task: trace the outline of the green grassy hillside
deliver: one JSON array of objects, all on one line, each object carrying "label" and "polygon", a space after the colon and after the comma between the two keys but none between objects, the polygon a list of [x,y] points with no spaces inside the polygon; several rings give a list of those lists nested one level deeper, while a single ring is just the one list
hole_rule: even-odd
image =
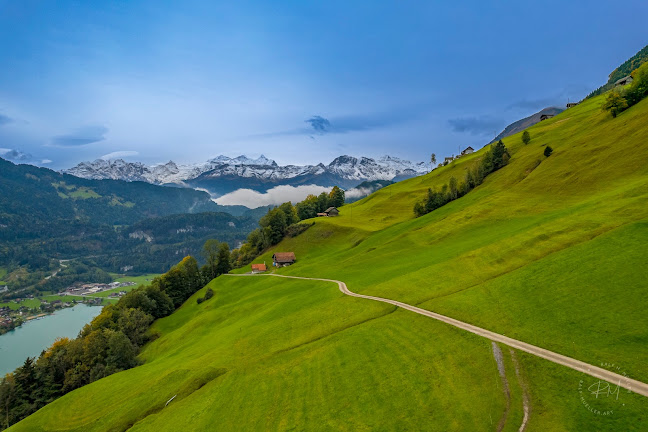
[{"label": "green grassy hillside", "polygon": [[[603,99],[597,96],[529,129],[533,140],[525,146],[517,134],[504,140],[512,156],[509,164],[465,196],[415,220],[412,208],[429,187],[439,187],[453,176],[462,181],[465,171],[480,159],[481,151],[423,176],[391,185],[356,203],[343,207],[339,218],[323,218],[298,237],[286,240],[256,261],[270,261],[274,251],[295,251],[299,262],[279,273],[344,280],[352,291],[405,301],[648,382],[647,254],[648,246],[648,99],[613,119],[599,109]],[[220,277],[210,283],[216,297],[198,306],[195,295],[178,312],[153,324],[160,336],[141,353],[145,365],[107,377],[64,396],[10,429],[18,431],[49,430],[120,430],[145,431],[176,430],[474,430],[495,431],[507,405],[490,341],[424,317],[383,304],[341,295],[334,284],[263,277]],[[518,430],[522,419],[523,387],[528,389],[531,409],[527,431],[644,430],[648,427],[648,398],[621,391],[616,398],[584,395],[589,404],[607,415],[593,413],[584,405],[579,390],[597,383],[593,378],[518,351],[519,378],[508,348],[502,346],[511,402],[504,431]],[[555,150],[549,158],[542,156],[546,144]]]}]

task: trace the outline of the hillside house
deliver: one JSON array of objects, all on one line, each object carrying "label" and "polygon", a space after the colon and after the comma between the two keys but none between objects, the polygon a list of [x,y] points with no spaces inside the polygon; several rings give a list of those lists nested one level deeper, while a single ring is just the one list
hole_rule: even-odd
[{"label": "hillside house", "polygon": [[253,274],[254,273],[259,273],[267,271],[267,267],[265,263],[261,263],[259,264],[252,264],[251,266]]},{"label": "hillside house", "polygon": [[273,261],[273,266],[278,267],[282,267],[291,265],[296,262],[296,258],[294,252],[279,252],[272,255]]},{"label": "hillside house", "polygon": [[627,76],[620,79],[615,82],[615,86],[624,86],[628,84],[632,83],[633,79],[631,76]]},{"label": "hillside house", "polygon": [[552,114],[542,114],[540,117],[540,121],[543,121],[551,118],[555,116]]},{"label": "hillside house", "polygon": [[571,102],[573,103],[567,103],[566,108],[571,108],[576,106],[580,103],[576,102]]},{"label": "hillside house", "polygon": [[454,156],[450,156],[452,157],[445,157],[444,161],[444,165],[449,163],[453,161],[454,160]]},{"label": "hillside house", "polygon": [[328,209],[321,213],[317,213],[317,216],[320,217],[334,217],[339,215],[339,210],[335,207],[329,207]]},{"label": "hillside house", "polygon": [[461,152],[462,157],[464,155],[472,154],[474,151],[474,150],[471,146],[469,146]]}]

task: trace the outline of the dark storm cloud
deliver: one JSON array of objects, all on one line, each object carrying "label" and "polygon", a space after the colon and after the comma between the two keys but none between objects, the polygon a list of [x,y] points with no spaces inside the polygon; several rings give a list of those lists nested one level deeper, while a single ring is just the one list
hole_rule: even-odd
[{"label": "dark storm cloud", "polygon": [[55,146],[66,147],[85,146],[96,142],[103,141],[108,130],[105,126],[91,126],[78,129],[74,133],[52,137],[51,144]]},{"label": "dark storm cloud", "polygon": [[323,134],[329,131],[331,124],[329,120],[318,115],[314,115],[309,119],[305,121],[305,122],[310,124],[313,130],[317,133]]},{"label": "dark storm cloud", "polygon": [[33,159],[31,155],[20,151],[15,149],[0,149],[0,157],[4,158],[4,159],[16,162],[25,162],[30,161]]},{"label": "dark storm cloud", "polygon": [[307,135],[313,137],[313,135],[338,134],[366,131],[394,126],[420,117],[427,111],[422,107],[411,107],[409,108],[403,108],[385,112],[344,115],[326,118],[320,115],[313,115],[305,121],[310,127],[304,127],[283,131],[265,133],[251,136],[265,138],[272,137],[294,135]]},{"label": "dark storm cloud", "polygon": [[454,132],[467,133],[474,135],[486,135],[492,133],[497,130],[499,130],[505,126],[505,122],[501,119],[488,116],[482,116],[480,117],[467,117],[451,119],[448,122]]},{"label": "dark storm cloud", "polygon": [[14,121],[9,117],[5,115],[1,114],[0,115],[0,126],[8,124],[12,122]]}]

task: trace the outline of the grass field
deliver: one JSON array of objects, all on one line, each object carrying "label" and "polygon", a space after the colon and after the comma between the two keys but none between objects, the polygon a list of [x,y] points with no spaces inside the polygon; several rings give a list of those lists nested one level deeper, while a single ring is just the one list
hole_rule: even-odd
[{"label": "grass field", "polygon": [[[453,175],[460,180],[482,152],[465,157],[427,175],[391,185],[354,204],[343,207],[339,218],[321,218],[300,236],[286,240],[256,260],[268,262],[275,251],[295,251],[299,262],[279,273],[344,280],[352,291],[405,301],[606,368],[619,368],[633,378],[648,381],[648,314],[644,313],[648,302],[646,252],[648,245],[648,99],[613,119],[601,110],[602,96],[587,101],[531,128],[531,143],[523,145],[518,134],[504,140],[512,155],[509,165],[488,177],[482,185],[460,199],[416,220],[411,209],[429,187],[440,187]],[[334,284],[258,277],[239,278],[221,277],[211,282],[216,297],[198,306],[195,295],[173,315],[155,322],[153,330],[161,336],[141,352],[145,365],[106,378],[68,394],[15,426],[12,430],[119,430],[146,431],[175,430],[389,430],[494,431],[507,404],[489,341],[435,321],[379,303],[343,296]],[[621,392],[618,399],[581,393],[593,383],[590,377],[518,351],[520,375],[530,394],[531,412],[527,431],[648,431],[648,398]],[[502,346],[511,394],[511,410],[504,430],[518,430],[522,417],[522,390],[507,347]],[[602,412],[612,412],[602,416],[588,410],[581,397]],[[546,144],[555,150],[548,159],[541,155]]]},{"label": "grass field", "polygon": [[7,274],[7,270],[4,268],[0,267],[0,285],[3,285],[7,283],[3,280],[5,278]]},{"label": "grass field", "polygon": [[12,301],[4,302],[0,302],[0,307],[4,307],[8,306],[11,310],[16,310],[23,306],[30,308],[38,308],[42,302],[38,299],[24,299],[17,303]]},{"label": "grass field", "polygon": [[156,277],[160,276],[160,274],[148,274],[137,276],[127,276],[121,275],[114,273],[110,273],[113,277],[115,282],[133,282],[137,284],[137,286],[142,285],[148,284]]}]

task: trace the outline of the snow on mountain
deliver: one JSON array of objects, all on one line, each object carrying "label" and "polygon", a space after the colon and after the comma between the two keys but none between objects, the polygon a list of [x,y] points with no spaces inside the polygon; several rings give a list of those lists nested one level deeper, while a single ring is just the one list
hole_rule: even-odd
[{"label": "snow on mountain", "polygon": [[143,181],[155,184],[177,184],[208,188],[218,194],[225,192],[221,187],[214,187],[215,183],[228,182],[227,190],[237,187],[244,187],[262,189],[270,188],[279,184],[306,184],[309,180],[312,184],[329,185],[338,182],[342,185],[354,185],[362,181],[391,180],[412,177],[427,172],[424,163],[416,163],[390,156],[384,156],[377,160],[365,157],[358,158],[346,155],[340,156],[327,165],[322,164],[312,165],[290,165],[280,166],[274,161],[262,155],[258,158],[253,159],[243,155],[233,158],[221,155],[202,164],[186,165],[178,165],[172,161],[165,164],[146,166],[138,162],[127,162],[121,159],[113,160],[97,160],[93,162],[84,162],[62,172],[89,179],[116,179],[130,181]]}]

